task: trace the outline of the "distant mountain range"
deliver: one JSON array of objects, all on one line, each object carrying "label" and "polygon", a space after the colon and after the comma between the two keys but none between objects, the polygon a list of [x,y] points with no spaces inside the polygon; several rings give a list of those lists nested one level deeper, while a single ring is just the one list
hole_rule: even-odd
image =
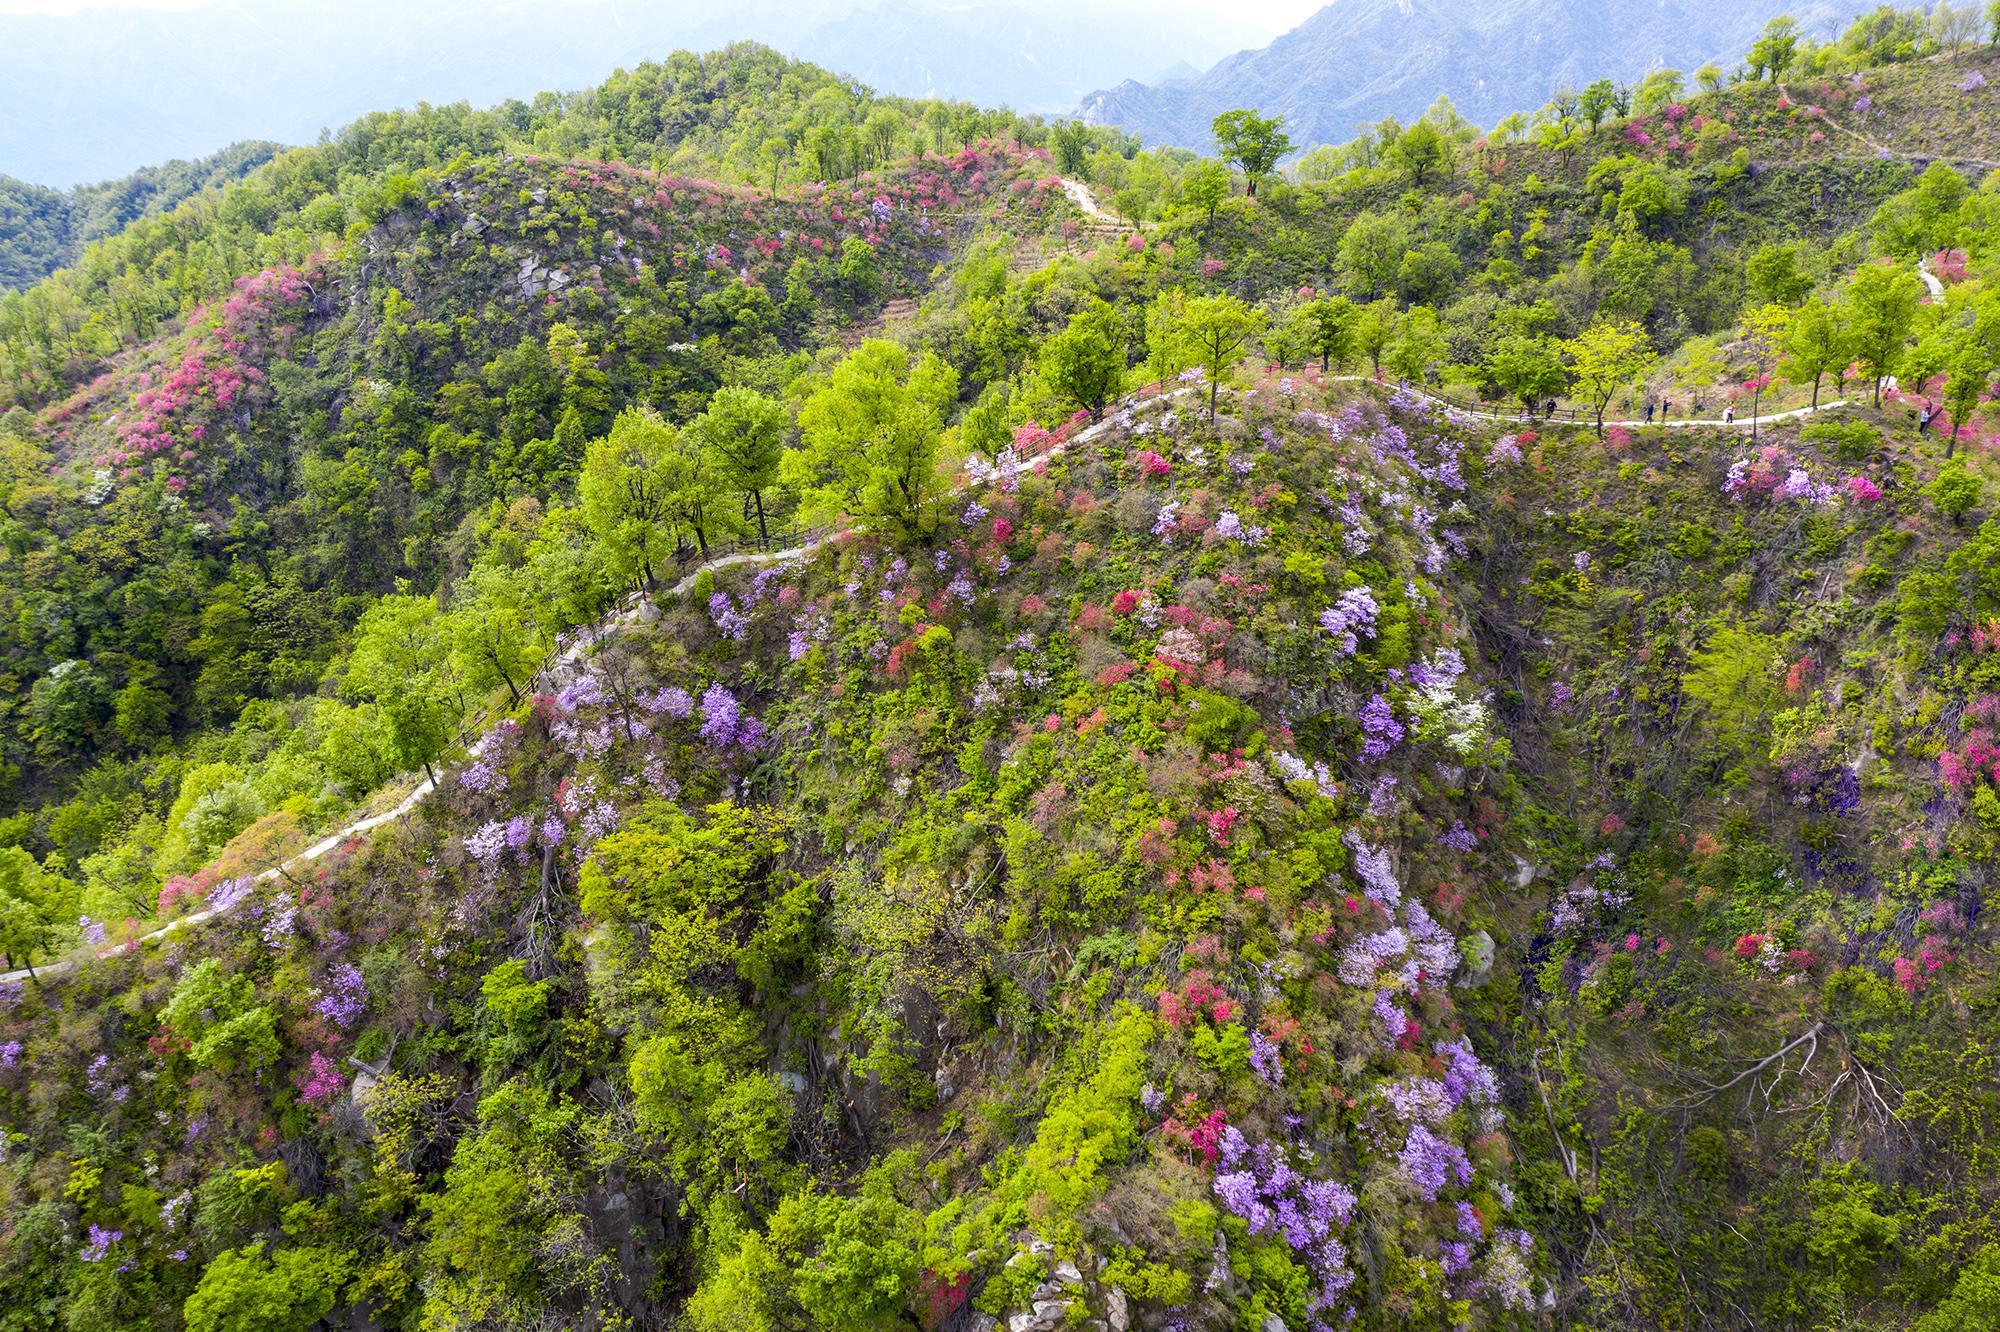
[{"label": "distant mountain range", "polygon": [[615,68],[750,38],[892,93],[939,96],[1026,111],[1065,112],[1110,77],[1167,78],[1272,35],[1277,27],[1246,15],[1204,14],[1197,3],[1111,0],[1081,8],[1049,0],[885,0],[857,9],[853,0],[735,0],[724,6],[620,0],[220,0],[179,11],[93,8],[71,16],[0,14],[0,173],[59,187],[118,176],[145,164],[212,153],[227,143],[252,138],[299,144],[370,111],[418,102],[491,104],[547,89],[591,87]]},{"label": "distant mountain range", "polygon": [[1147,141],[1209,151],[1211,120],[1221,111],[1244,106],[1282,115],[1297,146],[1353,139],[1358,125],[1388,117],[1412,120],[1444,92],[1465,116],[1482,125],[1542,103],[1561,84],[1580,86],[1602,76],[1634,81],[1656,67],[1692,70],[1705,61],[1735,64],[1771,17],[1790,12],[1808,32],[1831,31],[1852,16],[1850,4],[1747,0],[1723,4],[1710,0],[1337,0],[1265,47],[1234,54],[1198,76],[1149,86],[1132,80],[1092,94],[1080,104],[1085,120],[1135,131]]}]

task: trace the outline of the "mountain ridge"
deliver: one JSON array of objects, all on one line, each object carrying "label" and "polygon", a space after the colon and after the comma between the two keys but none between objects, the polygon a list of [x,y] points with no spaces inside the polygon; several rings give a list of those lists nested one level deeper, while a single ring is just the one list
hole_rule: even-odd
[{"label": "mountain ridge", "polygon": [[1733,59],[1771,16],[1791,11],[1808,31],[1824,31],[1847,11],[1830,2],[1788,6],[1779,0],[1755,0],[1720,17],[1699,0],[1511,0],[1497,5],[1465,0],[1337,0],[1265,47],[1236,52],[1188,83],[1156,88],[1129,80],[1084,98],[1078,113],[1089,122],[1135,132],[1147,141],[1208,152],[1210,120],[1236,106],[1284,116],[1296,147],[1346,142],[1362,124],[1390,117],[1411,121],[1442,94],[1476,124],[1489,124],[1566,81],[1578,86],[1597,76],[1636,79],[1661,64],[1691,70],[1705,59]]}]

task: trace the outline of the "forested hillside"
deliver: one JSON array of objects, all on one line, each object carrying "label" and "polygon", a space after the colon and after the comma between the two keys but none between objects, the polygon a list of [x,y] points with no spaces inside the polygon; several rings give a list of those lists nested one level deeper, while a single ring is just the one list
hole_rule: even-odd
[{"label": "forested hillside", "polygon": [[0,797],[0,1328],[1391,1328],[1982,1329],[2000,1323],[1996,942],[1983,908],[2000,827],[2000,523],[1992,510],[2000,264],[2000,54],[1886,9],[1819,47],[1774,24],[1739,71],[1596,83],[1480,132],[1445,104],[1279,170],[1287,127],[1246,107],[1217,120],[1218,161],[1071,124],[878,96],[749,45],[638,68],[578,97],[373,117],[88,247],[70,269],[0,302]]},{"label": "forested hillside", "polygon": [[122,178],[62,192],[0,175],[0,293],[30,287],[59,268],[74,262],[88,245],[118,233],[140,217],[168,211],[191,196],[239,178],[274,157],[279,146],[267,143],[240,143],[196,162],[179,161],[138,171]]}]

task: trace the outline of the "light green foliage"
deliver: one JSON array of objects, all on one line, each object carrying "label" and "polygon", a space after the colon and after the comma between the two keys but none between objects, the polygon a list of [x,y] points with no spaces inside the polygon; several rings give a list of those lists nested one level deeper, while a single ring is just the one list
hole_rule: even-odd
[{"label": "light green foliage", "polygon": [[1329,370],[1336,364],[1344,367],[1352,353],[1357,312],[1353,304],[1344,297],[1335,296],[1316,299],[1301,307],[1298,316],[1303,325],[1301,342],[1304,347],[1320,357],[1322,371]]},{"label": "light green foliage", "polygon": [[907,1326],[906,1304],[918,1274],[919,1216],[892,1196],[886,1179],[870,1181],[854,1198],[813,1191],[788,1196],[772,1214],[765,1234],[742,1234],[735,1249],[689,1303],[689,1316],[698,1332],[748,1332],[794,1326],[884,1329]]},{"label": "light green foliage", "polygon": [[1888,252],[1908,261],[1949,246],[1959,231],[1960,217],[1971,191],[1964,178],[1952,165],[1939,161],[1927,167],[1914,186],[1884,202],[1871,222],[1877,239]]},{"label": "light green foliage", "polygon": [[1269,173],[1292,146],[1291,140],[1283,131],[1283,117],[1260,117],[1254,111],[1240,109],[1222,112],[1212,122],[1212,135],[1220,153],[1225,160],[1235,163],[1245,174],[1247,194],[1255,196],[1258,179]]},{"label": "light green foliage", "polygon": [[1486,374],[1497,387],[1529,408],[1559,394],[1569,383],[1569,371],[1563,360],[1560,344],[1548,336],[1516,333],[1503,336],[1495,342],[1486,359]]},{"label": "light green foliage", "polygon": [[705,412],[691,426],[718,464],[724,484],[750,496],[757,516],[760,537],[769,537],[764,503],[764,492],[775,484],[790,420],[781,404],[749,388],[725,387],[714,393]]},{"label": "light green foliage", "polygon": [[1340,265],[1351,287],[1359,295],[1371,298],[1382,295],[1392,288],[1404,257],[1410,250],[1409,232],[1402,220],[1390,214],[1362,213],[1349,224],[1340,241],[1338,251]]},{"label": "light green foliage", "polygon": [[1198,164],[1187,173],[1181,184],[1181,197],[1186,206],[1202,215],[1205,224],[1212,227],[1217,209],[1229,196],[1229,180],[1227,172],[1221,164],[1213,161],[1205,161]]},{"label": "light green foliage", "polygon": [[46,870],[25,850],[17,846],[0,847],[0,951],[11,964],[30,966],[73,934],[77,917],[77,896],[74,888],[65,878]]},{"label": "light green foliage", "polygon": [[1177,314],[1169,335],[1189,362],[1202,368],[1208,378],[1208,408],[1212,415],[1221,382],[1247,354],[1250,342],[1263,327],[1264,313],[1231,296],[1205,296],[1188,299]]},{"label": "light green foliage", "polygon": [[443,754],[460,713],[460,679],[452,668],[447,622],[432,599],[402,594],[385,597],[360,618],[340,691],[348,697],[373,700],[383,724],[389,761],[399,770],[430,766]]},{"label": "light green foliage", "polygon": [[1777,696],[1777,679],[1782,663],[1773,640],[1733,624],[1717,631],[1705,647],[1693,656],[1683,686],[1690,697],[1705,706],[1710,713],[1716,745],[1728,753],[1762,752],[1766,720]]},{"label": "light green foliage", "polygon": [[1938,510],[1959,523],[1979,500],[1983,489],[1983,482],[1969,471],[1962,459],[1955,459],[1953,465],[1942,468],[1926,488],[1926,493]]},{"label": "light green foliage", "polygon": [[1798,268],[1798,246],[1791,244],[1765,244],[1757,249],[1745,263],[1745,275],[1757,295],[1764,301],[1794,307],[1812,290],[1813,281]]},{"label": "light green foliage", "polygon": [[1067,327],[1044,344],[1039,359],[1042,375],[1052,389],[1065,400],[1089,411],[1093,419],[1101,418],[1104,404],[1122,385],[1126,367],[1126,342],[1121,316],[1117,310],[1102,301],[1072,317]]},{"label": "light green foliage", "polygon": [[1576,392],[1594,409],[1598,431],[1602,432],[1605,409],[1614,396],[1632,386],[1653,360],[1650,342],[1644,330],[1635,324],[1600,322],[1562,344]]},{"label": "light green foliage", "polygon": [[1388,164],[1407,173],[1413,185],[1420,188],[1435,174],[1448,174],[1452,165],[1452,142],[1429,118],[1419,120],[1403,132],[1385,152],[1384,157]]},{"label": "light green foliage", "polygon": [[[1958,1274],[1949,1295],[1933,1310],[1912,1325],[1912,1332],[1979,1332],[2000,1324],[2000,1246],[1985,1244]],[[1996,8],[1996,31],[2000,31],[2000,8]]]},{"label": "light green foliage", "polygon": [[578,493],[583,513],[614,571],[650,589],[680,541],[688,514],[704,510],[707,498],[702,488],[712,480],[683,445],[682,432],[647,407],[620,412],[608,436],[589,442],[579,479]]},{"label": "light green foliage", "polygon": [[1812,383],[1811,405],[1817,406],[1821,380],[1829,373],[1839,375],[1852,357],[1852,341],[1846,321],[1846,310],[1822,299],[1806,301],[1793,316],[1783,346],[1784,357],[1779,363],[1779,373],[1793,383]]},{"label": "light green foliage", "polygon": [[473,689],[482,691],[504,686],[513,705],[521,702],[521,686],[531,677],[549,645],[535,625],[535,597],[518,571],[484,564],[471,571],[455,590],[454,603],[447,618],[451,659],[457,674]]},{"label": "light green foliage", "polygon": [[269,1256],[262,1241],[218,1254],[203,1270],[199,1287],[187,1298],[183,1312],[189,1332],[284,1332],[311,1325],[331,1311],[353,1264],[347,1255],[324,1247],[284,1248]]},{"label": "light green foliage", "polygon": [[1774,81],[1781,78],[1797,57],[1799,38],[1797,22],[1788,16],[1779,16],[1769,21],[1758,40],[1753,44],[1746,61],[1752,79],[1761,79],[1767,75]]},{"label": "light green foliage", "polygon": [[1880,264],[1869,264],[1856,272],[1845,293],[1844,312],[1855,355],[1874,383],[1874,401],[1879,405],[1882,379],[1895,372],[1903,359],[1904,343],[1914,325],[1924,287],[1914,273]]},{"label": "light green foliage", "polygon": [[428,1261],[435,1276],[424,1293],[423,1326],[434,1329],[456,1329],[519,1320],[551,1294],[586,1295],[605,1279],[609,1257],[592,1252],[583,1234],[571,1180],[570,1154],[579,1116],[574,1106],[555,1104],[545,1090],[511,1084],[478,1103],[479,1129],[459,1140],[440,1192],[425,1199]]},{"label": "light green foliage", "polygon": [[1005,385],[994,384],[988,386],[974,405],[967,410],[960,426],[960,441],[969,452],[991,463],[1012,443],[1012,431],[1009,424],[1010,402]]},{"label": "light green foliage", "polygon": [[480,994],[493,1030],[488,1055],[490,1063],[500,1064],[521,1058],[538,1039],[549,1004],[550,982],[528,980],[523,960],[511,959],[493,968],[481,981]]},{"label": "light green foliage", "polygon": [[785,475],[822,514],[845,512],[886,519],[908,534],[923,535],[931,531],[943,487],[938,472],[940,436],[945,409],[956,394],[957,373],[930,352],[913,361],[905,349],[884,340],[869,340],[843,359],[807,399],[798,418],[804,448],[785,455]]},{"label": "light green foliage", "polygon": [[257,1005],[253,984],[247,976],[226,974],[219,960],[209,957],[186,971],[159,1015],[159,1024],[191,1044],[187,1055],[197,1066],[225,1071],[258,1068],[276,1058],[280,1050],[274,1015],[269,1008]]}]

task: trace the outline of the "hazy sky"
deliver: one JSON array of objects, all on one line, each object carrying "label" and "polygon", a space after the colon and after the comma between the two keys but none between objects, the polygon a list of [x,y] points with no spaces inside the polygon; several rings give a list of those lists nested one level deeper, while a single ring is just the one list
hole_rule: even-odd
[{"label": "hazy sky", "polygon": [[[44,13],[49,14],[67,14],[96,9],[135,8],[158,9],[189,9],[205,4],[224,3],[228,0],[0,0],[0,14]],[[1290,28],[1326,4],[1326,0],[1229,0],[1226,9],[1235,16],[1252,18],[1276,32]],[[1161,0],[1157,7],[1189,12],[1205,10],[1219,11],[1225,7],[1216,0]],[[1079,7],[1091,8],[1091,0],[1078,0]],[[863,7],[863,0],[856,0],[856,8]],[[411,0],[411,4],[421,4],[423,0]]]}]

